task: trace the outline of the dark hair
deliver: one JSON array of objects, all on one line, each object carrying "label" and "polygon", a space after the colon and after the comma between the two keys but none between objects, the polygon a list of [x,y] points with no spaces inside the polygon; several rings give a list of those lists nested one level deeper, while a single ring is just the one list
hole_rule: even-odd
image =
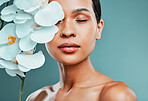
[{"label": "dark hair", "polygon": [[94,10],[97,21],[97,23],[99,23],[101,18],[101,7],[100,0],[92,0],[93,4],[93,10]]}]

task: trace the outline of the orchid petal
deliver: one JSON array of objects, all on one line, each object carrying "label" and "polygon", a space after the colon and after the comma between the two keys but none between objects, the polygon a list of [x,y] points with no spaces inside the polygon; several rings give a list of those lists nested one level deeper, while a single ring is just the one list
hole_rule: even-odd
[{"label": "orchid petal", "polygon": [[7,44],[0,44],[0,48],[5,47],[3,46],[7,46]]},{"label": "orchid petal", "polygon": [[32,5],[33,0],[14,0],[14,3],[16,7],[22,10],[29,9]]},{"label": "orchid petal", "polygon": [[[31,12],[39,8],[41,8],[48,4],[49,0],[33,0],[32,5],[29,9],[25,9],[24,11],[27,12]],[[44,3],[43,4],[43,2],[44,2]]]},{"label": "orchid petal", "polygon": [[4,44],[9,42],[8,38],[11,34],[12,35],[16,37],[15,31],[16,32],[15,30],[16,28],[15,24],[11,23],[10,23],[6,25],[5,25],[1,31],[0,32],[0,44]]},{"label": "orchid petal", "polygon": [[13,19],[14,23],[19,24],[25,23],[27,20],[28,19],[17,20],[19,19],[14,19],[14,21]]},{"label": "orchid petal", "polygon": [[33,17],[31,15],[23,11],[21,11],[17,14],[16,19],[20,20],[31,19]]},{"label": "orchid petal", "polygon": [[7,22],[11,22],[14,18],[15,20],[16,15],[14,14],[9,14],[7,15],[1,15],[1,19]]},{"label": "orchid petal", "polygon": [[30,55],[20,54],[16,56],[16,60],[17,60],[19,64],[27,68],[31,69],[35,69],[40,67],[44,64],[45,60],[45,58],[42,52],[41,51],[32,55]]},{"label": "orchid petal", "polygon": [[35,5],[37,6],[34,6],[28,9],[24,10],[26,12],[32,12],[36,10],[36,9],[40,7],[40,5]]},{"label": "orchid petal", "polygon": [[4,3],[9,1],[11,0],[0,0],[0,6]]},{"label": "orchid petal", "polygon": [[[41,5],[41,1],[43,1],[43,0],[33,0],[32,5],[34,6],[34,5]],[[44,0],[45,1],[45,0]],[[47,1],[47,0],[46,0]]]},{"label": "orchid petal", "polygon": [[6,68],[4,66],[0,65],[0,68]]},{"label": "orchid petal", "polygon": [[58,31],[58,27],[54,25],[55,26],[48,27],[44,27],[39,30],[33,32],[31,36],[30,36],[32,40],[38,43],[46,43],[50,41],[54,38],[54,36]]},{"label": "orchid petal", "polygon": [[21,51],[19,47],[19,43],[17,43],[19,42],[15,43],[11,45],[5,46],[1,48],[0,49],[0,54],[1,56],[0,57],[6,60],[11,60],[16,57],[16,55],[20,53]]},{"label": "orchid petal", "polygon": [[13,71],[9,69],[5,68],[6,73],[13,77],[16,76],[16,73]]},{"label": "orchid petal", "polygon": [[[23,10],[26,12],[32,15],[33,16],[40,10],[38,9],[34,9],[36,10],[31,11],[33,10]],[[34,18],[33,17],[33,19],[34,19]]]},{"label": "orchid petal", "polygon": [[6,7],[1,11],[2,16],[3,15],[14,14],[16,14],[16,11],[19,9],[14,6],[16,5],[11,5]]},{"label": "orchid petal", "polygon": [[0,64],[4,67],[11,70],[18,69],[18,68],[17,64],[14,64],[13,62],[2,60],[0,60]]},{"label": "orchid petal", "polygon": [[28,51],[34,49],[34,47],[38,44],[30,39],[30,35],[29,35],[25,37],[20,40],[19,45],[20,49],[24,51]]},{"label": "orchid petal", "polygon": [[42,9],[41,9],[35,14],[34,18],[36,23],[42,26],[50,26],[55,25],[58,21],[63,19],[64,17],[64,13],[62,9],[62,7],[58,2],[54,1],[53,1],[50,3]]},{"label": "orchid petal", "polygon": [[18,69],[14,70],[11,71],[13,71],[17,74],[23,77],[25,77],[25,74],[21,71]]},{"label": "orchid petal", "polygon": [[8,75],[9,74],[11,76],[16,76],[16,74],[21,75],[19,76],[25,77],[24,73],[18,69],[12,70],[5,68],[5,69]]},{"label": "orchid petal", "polygon": [[31,70],[31,69],[25,67],[19,64],[18,63],[18,68],[23,72],[27,72]]},{"label": "orchid petal", "polygon": [[35,25],[35,22],[33,20],[29,20],[24,23],[22,24],[16,24],[16,33],[18,37],[18,38],[22,38],[28,35],[29,33],[30,35],[30,33],[33,29],[33,25]]}]

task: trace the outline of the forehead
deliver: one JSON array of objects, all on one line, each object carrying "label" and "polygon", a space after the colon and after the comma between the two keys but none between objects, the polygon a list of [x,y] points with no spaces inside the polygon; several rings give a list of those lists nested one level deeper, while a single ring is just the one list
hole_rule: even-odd
[{"label": "forehead", "polygon": [[51,1],[55,1],[59,2],[63,9],[65,13],[69,13],[67,12],[72,13],[72,11],[80,8],[84,8],[89,10],[91,14],[91,12],[93,12],[92,4],[92,0],[49,0]]}]

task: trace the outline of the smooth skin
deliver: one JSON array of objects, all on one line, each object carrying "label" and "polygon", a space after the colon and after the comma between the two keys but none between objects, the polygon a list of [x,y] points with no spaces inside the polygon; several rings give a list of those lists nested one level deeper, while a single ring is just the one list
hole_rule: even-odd
[{"label": "smooth skin", "polygon": [[[61,21],[57,23],[59,30],[52,41],[46,44],[46,48],[49,54],[57,61],[60,73],[60,81],[56,84],[51,86],[47,86],[42,88],[31,94],[30,95],[27,99],[27,101],[137,101],[137,98],[134,92],[123,82],[119,81],[115,81],[96,70],[93,66],[90,60],[90,55],[94,49],[96,41],[96,40],[100,40],[102,31],[104,24],[102,18],[98,24],[95,17],[95,14],[92,7],[92,1],[90,0],[50,0],[52,1],[56,1],[60,3],[63,8],[65,14],[65,18]],[[68,54],[61,51],[58,47],[61,44],[66,42],[72,42],[77,44],[81,47],[75,52],[71,54]]]}]

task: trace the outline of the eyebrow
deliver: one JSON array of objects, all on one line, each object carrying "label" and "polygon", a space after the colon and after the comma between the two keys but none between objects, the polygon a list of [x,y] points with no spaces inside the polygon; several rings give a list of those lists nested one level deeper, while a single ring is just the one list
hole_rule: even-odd
[{"label": "eyebrow", "polygon": [[72,14],[78,13],[84,11],[91,13],[90,12],[88,9],[84,8],[79,8],[77,9],[72,11]]}]

